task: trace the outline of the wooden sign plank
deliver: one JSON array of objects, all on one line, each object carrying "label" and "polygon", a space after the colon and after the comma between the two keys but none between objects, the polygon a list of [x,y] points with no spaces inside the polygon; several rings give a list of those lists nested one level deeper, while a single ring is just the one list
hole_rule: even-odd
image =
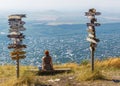
[{"label": "wooden sign plank", "polygon": [[100,26],[100,23],[93,23],[95,24],[90,23],[86,23],[88,27],[89,26]]},{"label": "wooden sign plank", "polygon": [[15,48],[26,48],[26,45],[22,44],[24,45],[16,44],[9,44],[8,48],[10,49]]},{"label": "wooden sign plank", "polygon": [[99,12],[91,13],[93,12],[85,12],[85,16],[92,16],[97,15],[97,16],[102,14]]},{"label": "wooden sign plank", "polygon": [[87,37],[87,39],[86,40],[92,43],[98,44],[97,43],[101,41],[99,39]]},{"label": "wooden sign plank", "polygon": [[24,51],[13,51],[9,54],[12,56],[17,55],[22,55],[27,53]]},{"label": "wooden sign plank", "polygon": [[12,34],[14,35],[7,35],[7,37],[12,38],[25,38],[25,35],[16,35]]},{"label": "wooden sign plank", "polygon": [[89,37],[88,36],[86,40],[89,42],[97,44],[96,40],[92,39]]}]

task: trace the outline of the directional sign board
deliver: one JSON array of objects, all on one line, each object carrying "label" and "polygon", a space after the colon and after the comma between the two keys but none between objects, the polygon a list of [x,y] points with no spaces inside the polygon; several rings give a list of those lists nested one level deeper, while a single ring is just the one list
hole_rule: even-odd
[{"label": "directional sign board", "polygon": [[22,34],[24,33],[20,32],[25,30],[24,26],[25,22],[23,21],[22,20],[23,17],[27,17],[26,16],[25,14],[13,14],[15,15],[10,15],[8,21],[10,29],[9,30],[9,35],[7,35],[8,39],[9,37],[11,41],[12,39],[12,43],[8,45],[8,49],[14,49],[10,54],[10,55],[12,59],[12,60],[16,60],[16,75],[18,79],[19,77],[19,59],[23,59],[27,56],[23,55],[27,52],[21,50],[24,48],[26,48],[26,46],[22,41],[24,37],[25,39],[25,35]]},{"label": "directional sign board", "polygon": [[13,26],[17,24],[19,26],[20,25],[24,25],[25,23],[26,22],[19,20],[21,21],[11,21],[7,22],[10,23],[8,24]]},{"label": "directional sign board", "polygon": [[87,39],[86,40],[92,43],[93,43],[97,44],[100,40],[95,38],[87,37]]},{"label": "directional sign board", "polygon": [[24,25],[20,24],[11,24],[10,27],[17,28],[18,27],[22,27]]},{"label": "directional sign board", "polygon": [[9,16],[9,19],[21,19],[21,16],[13,15],[15,16]]},{"label": "directional sign board", "polygon": [[13,28],[9,29],[10,34],[12,32],[17,32],[18,34],[19,30],[17,29],[11,29]]},{"label": "directional sign board", "polygon": [[24,51],[14,51],[10,53],[11,56],[18,55],[22,55],[27,53]]},{"label": "directional sign board", "polygon": [[24,28],[22,25],[20,26],[11,26],[9,27],[15,29]]},{"label": "directional sign board", "polygon": [[22,17],[26,17],[26,15],[24,14],[13,14],[15,15],[11,15],[10,14],[9,19],[21,19]]},{"label": "directional sign board", "polygon": [[18,28],[10,28],[9,31],[12,32],[17,32],[26,30],[26,28],[22,27]]},{"label": "directional sign board", "polygon": [[15,48],[26,48],[26,45],[22,44],[23,45],[19,44],[9,44],[8,48],[10,49]]},{"label": "directional sign board", "polygon": [[92,44],[91,42],[90,47],[97,47],[97,44],[93,43]]},{"label": "directional sign board", "polygon": [[100,26],[100,24],[98,23],[93,23],[95,24],[89,23],[87,23],[87,26]]},{"label": "directional sign board", "polygon": [[93,21],[93,23],[98,21],[97,20],[96,18],[92,18],[91,20],[91,24]]},{"label": "directional sign board", "polygon": [[21,27],[17,29],[20,31],[23,31],[27,29],[23,27]]},{"label": "directional sign board", "polygon": [[23,55],[21,56],[17,56],[19,57],[14,56],[10,58],[12,58],[12,60],[23,59],[27,56]]},{"label": "directional sign board", "polygon": [[96,40],[95,38],[96,42],[100,42],[100,40],[96,38]]},{"label": "directional sign board", "polygon": [[15,32],[11,32],[10,35],[20,35],[20,32],[19,32],[13,31]]},{"label": "directional sign board", "polygon": [[93,29],[95,27],[91,26],[88,26],[88,29]]},{"label": "directional sign board", "polygon": [[7,37],[12,38],[25,38],[25,35],[16,35],[12,34],[14,35],[7,35]]},{"label": "directional sign board", "polygon": [[22,17],[26,17],[26,15],[24,14],[12,14],[14,15],[10,15],[9,18],[12,16],[14,17],[12,18],[16,18],[13,16],[18,16],[22,18]]},{"label": "directional sign board", "polygon": [[94,16],[88,16],[89,19],[94,19],[96,17]]},{"label": "directional sign board", "polygon": [[12,24],[10,24],[10,26],[15,27],[20,27],[24,25],[25,24],[14,23]]},{"label": "directional sign board", "polygon": [[99,12],[94,13],[90,12],[85,12],[85,16],[89,16],[96,15],[101,15],[101,13]]},{"label": "directional sign board", "polygon": [[98,44],[97,43],[97,41],[89,37],[88,36],[86,40],[92,43]]},{"label": "directional sign board", "polygon": [[95,37],[94,34],[89,33],[88,36],[88,37],[93,38]]},{"label": "directional sign board", "polygon": [[92,34],[96,33],[95,32],[95,29],[88,29],[87,31]]}]

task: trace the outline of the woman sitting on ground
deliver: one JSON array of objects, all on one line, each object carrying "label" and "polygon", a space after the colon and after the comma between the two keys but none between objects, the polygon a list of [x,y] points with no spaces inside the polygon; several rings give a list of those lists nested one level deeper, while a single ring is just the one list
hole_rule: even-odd
[{"label": "woman sitting on ground", "polygon": [[49,51],[47,50],[43,53],[46,55],[42,57],[42,70],[46,70],[44,71],[49,70],[53,70],[52,58],[49,54]]}]

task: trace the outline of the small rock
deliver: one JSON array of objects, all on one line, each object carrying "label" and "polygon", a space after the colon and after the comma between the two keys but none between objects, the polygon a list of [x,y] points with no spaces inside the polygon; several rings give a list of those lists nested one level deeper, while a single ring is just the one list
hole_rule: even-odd
[{"label": "small rock", "polygon": [[60,79],[56,79],[53,81],[60,81]]},{"label": "small rock", "polygon": [[75,77],[70,77],[67,79],[73,79]]},{"label": "small rock", "polygon": [[55,80],[52,79],[48,80],[48,82],[55,82],[53,81]]}]

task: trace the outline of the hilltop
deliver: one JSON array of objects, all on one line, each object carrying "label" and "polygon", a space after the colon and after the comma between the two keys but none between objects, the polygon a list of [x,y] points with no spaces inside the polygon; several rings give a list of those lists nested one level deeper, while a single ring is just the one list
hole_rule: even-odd
[{"label": "hilltop", "polygon": [[105,60],[99,61],[101,60],[96,60],[95,65],[95,70],[93,74],[90,69],[90,65],[89,61],[85,60],[83,60],[81,64],[72,63],[60,64],[54,65],[55,70],[56,69],[61,68],[71,68],[71,72],[69,73],[64,73],[53,75],[36,75],[36,73],[34,72],[29,72],[25,70],[29,70],[34,69],[38,70],[38,68],[33,66],[21,66],[20,69],[20,76],[22,76],[18,79],[16,79],[15,74],[15,66],[10,65],[0,66],[0,86],[34,86],[120,86],[120,59],[119,57],[117,58],[110,58]]}]

